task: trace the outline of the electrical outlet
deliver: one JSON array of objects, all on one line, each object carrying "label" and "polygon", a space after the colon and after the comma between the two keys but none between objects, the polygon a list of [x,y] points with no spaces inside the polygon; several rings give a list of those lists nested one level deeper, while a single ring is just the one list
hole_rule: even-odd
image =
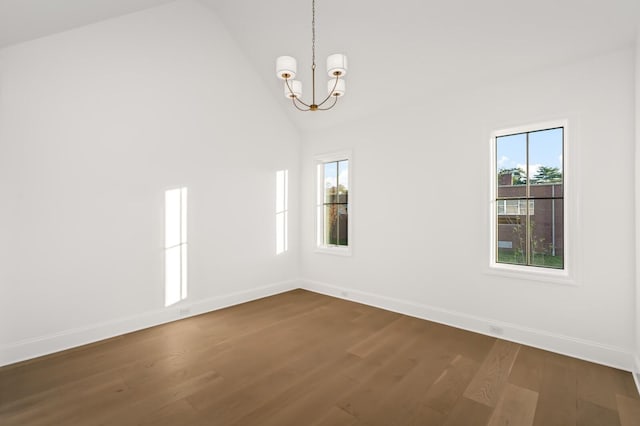
[{"label": "electrical outlet", "polygon": [[492,334],[497,335],[503,335],[504,333],[504,332],[503,328],[496,326],[491,325],[490,327],[489,325],[489,330]]},{"label": "electrical outlet", "polygon": [[180,308],[179,311],[179,315],[182,316],[186,316],[190,314],[190,308]]}]

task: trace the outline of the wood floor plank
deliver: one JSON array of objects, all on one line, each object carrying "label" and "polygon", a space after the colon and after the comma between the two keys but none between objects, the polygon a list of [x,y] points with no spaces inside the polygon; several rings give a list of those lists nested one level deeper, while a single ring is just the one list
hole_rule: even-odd
[{"label": "wood floor plank", "polygon": [[538,393],[512,384],[507,384],[500,398],[487,426],[507,426],[512,425],[525,426],[529,426],[533,425],[534,418],[537,405]]},{"label": "wood floor plank", "polygon": [[621,426],[620,419],[617,411],[595,404],[591,402],[579,399],[577,405],[577,417],[576,426]]},{"label": "wood floor plank", "polygon": [[[300,398],[319,386],[327,386],[326,382],[333,383],[337,381],[343,386],[331,394],[334,400],[330,407],[326,407],[328,412],[344,392],[348,392],[358,383],[346,375],[342,374],[327,374],[331,371],[339,371],[350,367],[354,363],[361,362],[361,358],[345,353],[338,357],[320,365],[310,366],[310,371],[296,378],[290,379],[285,382],[277,382],[265,383],[264,391],[271,393],[266,395],[254,393],[254,389],[250,388],[249,399],[252,403],[242,411],[241,416],[236,416],[234,422],[225,424],[244,425],[261,425],[262,419],[274,417],[285,407],[297,404]],[[307,417],[308,421],[316,421],[327,414],[323,413],[312,419]],[[232,404],[235,400],[242,400],[246,396],[242,393],[239,398],[231,399]]]},{"label": "wood floor plank", "polygon": [[[307,418],[309,423],[322,418],[335,406],[336,401],[340,395],[347,392],[358,384],[343,376],[338,376],[332,377],[328,376],[323,380],[317,381],[315,385],[307,388],[306,392],[298,394],[297,398],[275,412],[272,416],[262,419],[259,424],[265,426],[272,426],[293,425],[298,424],[301,418]],[[244,423],[238,423],[239,426]]]},{"label": "wood floor plank", "polygon": [[454,407],[456,403],[460,398],[479,368],[479,364],[475,361],[464,357],[458,354],[440,375],[428,390],[425,396],[424,404],[429,407],[443,414],[448,414]]},{"label": "wood floor plank", "polygon": [[531,347],[522,345],[517,356],[508,379],[509,384],[510,383],[539,393],[542,377],[542,370],[544,363],[545,355],[545,351]]},{"label": "wood floor plank", "polygon": [[576,424],[577,414],[576,410],[577,400],[577,381],[575,369],[572,360],[568,360],[559,355],[547,353],[545,357],[545,363],[543,369],[542,379],[534,422],[534,426],[568,426]]},{"label": "wood floor plank", "polygon": [[637,426],[640,422],[640,399],[636,398],[631,398],[624,395],[620,395],[616,395],[618,411],[620,420],[621,426]]},{"label": "wood floor plank", "polygon": [[177,425],[184,426],[201,426],[210,425],[212,421],[208,421],[200,417],[196,410],[184,399],[179,399],[174,402],[164,406],[158,410],[145,413],[141,420],[135,422],[131,422],[132,418],[123,419],[118,426],[136,425],[143,426],[173,426]]},{"label": "wood floor plank", "polygon": [[577,398],[617,411],[617,404],[615,395],[617,390],[615,386],[613,371],[611,368],[585,361],[576,360],[577,394]]},{"label": "wood floor plank", "polygon": [[57,391],[48,393],[46,398],[39,398],[37,402],[28,406],[21,410],[0,414],[0,422],[3,426],[18,425],[43,425],[66,424],[80,424],[80,420],[99,412],[109,411],[114,407],[126,405],[129,397],[129,391],[120,377],[109,374],[104,374],[91,377],[76,383],[71,387],[62,392]]},{"label": "wood floor plank", "polygon": [[0,368],[0,424],[4,426],[59,425],[102,426],[154,425],[209,426],[301,426],[419,426],[510,424],[530,425],[534,394],[538,393],[533,426],[613,425],[640,426],[640,399],[631,374],[533,348],[522,347],[490,337],[303,290],[297,290],[144,330],[44,357]]},{"label": "wood floor plank", "polygon": [[476,361],[482,363],[493,346],[496,340],[495,338],[461,329],[457,329],[441,324],[434,324],[429,328],[428,335],[429,338],[450,353],[462,356]]},{"label": "wood floor plank", "polygon": [[475,401],[486,405],[490,407],[495,407],[501,395],[511,371],[521,345],[503,340],[497,340],[472,381],[464,392],[464,396]]},{"label": "wood floor plank", "polygon": [[416,410],[412,412],[409,418],[400,418],[391,426],[438,426],[444,424],[445,415],[425,405],[420,405]]},{"label": "wood floor plank", "polygon": [[417,329],[425,327],[425,322],[406,316],[400,316],[389,319],[391,320],[378,330],[372,333],[365,339],[348,349],[349,352],[354,354],[363,358],[374,352],[378,349],[394,342],[402,341],[414,334]]},{"label": "wood floor plank", "polygon": [[406,375],[411,373],[416,367],[417,362],[406,354],[413,342],[409,341],[396,348],[395,354],[365,378],[359,381],[358,385],[352,391],[341,398],[337,403],[338,406],[358,419],[369,419],[372,406],[381,403]]},{"label": "wood floor plank", "polygon": [[[376,372],[373,376],[364,372],[364,378],[358,380],[360,386],[340,402],[344,410],[352,413],[362,424],[388,426],[395,424],[401,425],[409,422],[419,412],[424,410],[425,395],[442,370],[451,362],[451,356],[441,352],[418,333],[418,337],[407,341],[408,345],[398,348],[393,358],[389,359],[386,364],[372,366]],[[365,358],[363,364],[370,360]]]},{"label": "wood floor plank", "polygon": [[[233,355],[216,369],[225,379],[214,388],[206,389],[188,397],[189,402],[200,412],[217,418],[224,424],[230,424],[248,416],[251,421],[273,416],[275,412],[268,405],[265,410],[261,409],[264,402],[274,401],[273,406],[291,404],[299,394],[308,390],[304,386],[309,383],[314,383],[326,376],[326,372],[331,366],[337,370],[343,369],[352,361],[342,348],[349,339],[349,334],[345,334],[342,338],[334,339],[332,343],[338,345],[337,349],[325,343],[336,330],[325,329],[317,335],[308,337],[300,336],[290,340],[305,351],[299,350],[280,352],[281,348],[273,351],[281,355],[256,361],[256,351],[253,347],[261,342],[253,342],[251,349],[243,348],[237,355]],[[245,371],[237,371],[227,367],[234,366],[245,366]],[[278,397],[283,397],[286,402],[276,403]],[[292,353],[289,357],[285,356],[287,352]],[[262,364],[267,359],[269,364]],[[250,421],[245,419],[244,424]]]},{"label": "wood floor plank", "polygon": [[[309,386],[315,386],[328,377],[327,371],[344,371],[355,363],[361,361],[358,357],[348,354],[345,349],[353,340],[354,334],[358,334],[358,329],[344,329],[344,323],[354,316],[350,305],[346,305],[349,309],[341,313],[331,311],[332,307],[326,307],[325,316],[316,317],[308,316],[302,321],[312,321],[316,326],[316,333],[310,335],[305,332],[304,323],[299,335],[292,339],[305,346],[303,351],[295,351],[289,357],[281,356],[279,362],[273,364],[270,369],[265,369],[264,374],[253,375],[251,380],[246,380],[231,386],[223,385],[218,396],[212,397],[208,391],[188,398],[204,415],[216,416],[224,424],[260,424],[262,418],[270,418],[277,414],[277,408],[294,404],[302,393],[309,392]],[[340,302],[337,306],[346,306]]]},{"label": "wood floor plank", "polygon": [[623,395],[631,398],[640,399],[640,396],[634,380],[633,375],[626,371],[611,368],[611,372],[613,379],[614,387],[616,395]]},{"label": "wood floor plank", "polygon": [[485,405],[469,399],[465,397],[461,397],[455,405],[452,411],[447,416],[443,426],[485,426],[493,410],[492,408]]},{"label": "wood floor plank", "polygon": [[333,406],[325,416],[323,416],[309,426],[351,426],[356,424],[357,420],[351,415],[345,411],[338,407]]},{"label": "wood floor plank", "polygon": [[[159,413],[171,411],[168,407],[177,407],[193,414],[196,410],[187,402],[187,397],[203,389],[209,388],[213,384],[219,384],[224,380],[221,376],[214,372],[209,371],[198,376],[183,381],[158,384],[154,389],[147,387],[130,390],[129,404],[115,407],[107,412],[103,413],[94,413],[93,418],[104,426],[119,426],[125,424],[139,424],[147,421],[152,413]],[[161,415],[153,415],[160,422]],[[194,413],[193,417],[197,417]]]},{"label": "wood floor plank", "polygon": [[433,384],[447,367],[452,363],[453,359],[451,354],[440,351],[438,347],[429,344],[430,340],[425,340],[415,347],[421,351],[421,356],[415,358],[420,362],[411,370],[410,374],[406,374],[400,381],[386,396],[383,400],[378,402],[375,407],[370,410],[370,418],[375,419],[369,422],[373,424],[379,423],[391,416],[384,426],[399,426],[414,423],[422,419],[423,423],[429,418],[440,418],[444,416],[434,416],[437,411],[425,405],[428,393]]}]

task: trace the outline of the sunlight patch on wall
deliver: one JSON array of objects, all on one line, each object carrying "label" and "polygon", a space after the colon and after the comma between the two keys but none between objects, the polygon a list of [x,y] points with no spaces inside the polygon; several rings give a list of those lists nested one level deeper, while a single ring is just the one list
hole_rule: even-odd
[{"label": "sunlight patch on wall", "polygon": [[182,187],[165,191],[165,307],[183,300],[187,297],[187,187]]},{"label": "sunlight patch on wall", "polygon": [[281,170],[276,172],[276,255],[286,252],[288,249],[288,170]]}]

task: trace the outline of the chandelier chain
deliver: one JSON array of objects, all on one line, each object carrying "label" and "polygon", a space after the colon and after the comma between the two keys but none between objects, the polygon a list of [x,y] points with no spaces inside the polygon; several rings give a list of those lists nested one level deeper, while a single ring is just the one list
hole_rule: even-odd
[{"label": "chandelier chain", "polygon": [[315,30],[315,0],[312,0],[312,69],[315,69],[316,65],[315,60],[315,41],[316,37]]}]

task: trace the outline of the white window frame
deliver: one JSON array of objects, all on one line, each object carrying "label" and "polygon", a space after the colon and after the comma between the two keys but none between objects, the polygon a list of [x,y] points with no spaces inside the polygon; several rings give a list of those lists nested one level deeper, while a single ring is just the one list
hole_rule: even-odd
[{"label": "white window frame", "polygon": [[[490,141],[489,218],[489,263],[487,273],[512,278],[572,285],[577,283],[575,269],[576,249],[580,246],[576,241],[577,214],[577,196],[574,191],[573,184],[575,177],[573,163],[575,155],[575,148],[571,142],[569,120],[562,119],[500,129],[491,133]],[[564,269],[558,269],[501,263],[496,262],[497,232],[496,224],[497,212],[496,194],[497,188],[496,173],[497,169],[496,146],[496,138],[509,135],[544,130],[545,129],[563,127],[563,182],[564,200],[563,209],[564,243]]]},{"label": "white window frame", "polygon": [[[353,243],[353,159],[352,152],[348,150],[318,155],[314,157],[315,162],[316,180],[315,233],[315,252],[321,253],[345,256],[351,256]],[[324,194],[324,163],[348,160],[349,164],[347,184],[348,182],[348,194],[347,201],[348,221],[347,232],[348,242],[348,246],[336,246],[324,244],[324,202],[323,198]]]}]

